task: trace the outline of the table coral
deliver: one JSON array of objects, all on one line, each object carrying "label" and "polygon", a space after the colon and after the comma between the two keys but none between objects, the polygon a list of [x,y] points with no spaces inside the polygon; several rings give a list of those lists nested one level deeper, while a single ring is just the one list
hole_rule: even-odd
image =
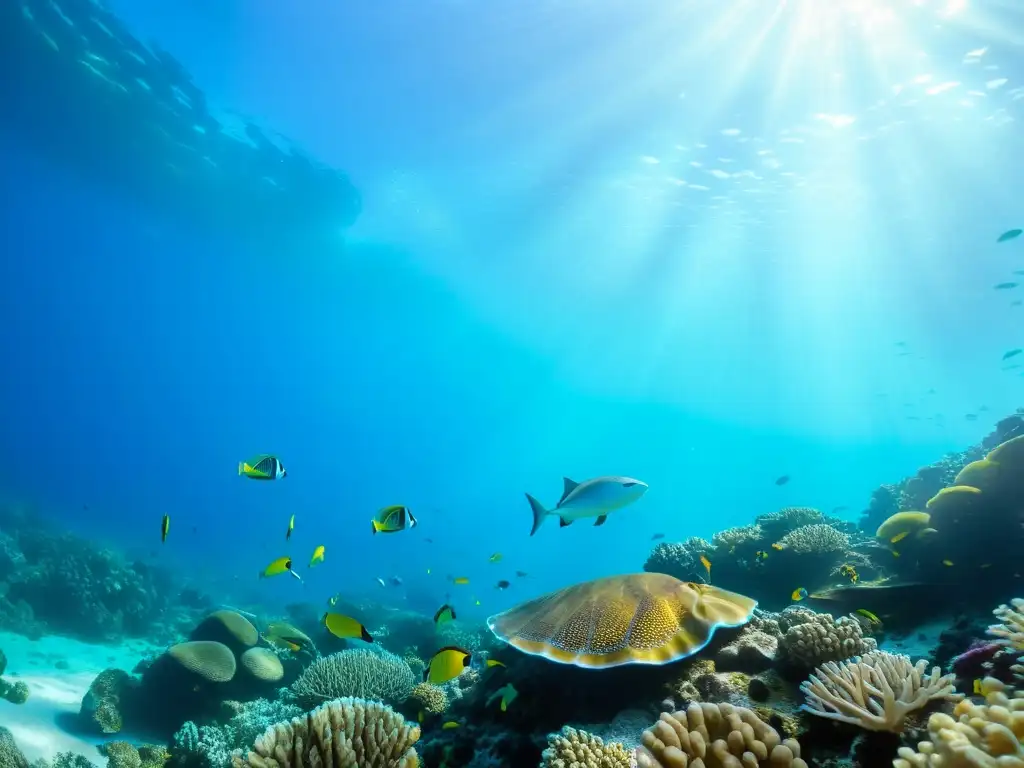
[{"label": "table coral", "polygon": [[803,709],[814,715],[857,726],[866,730],[902,733],[906,716],[936,700],[958,701],[963,696],[954,691],[954,675],[941,675],[937,666],[927,675],[927,661],[921,659],[914,665],[907,656],[876,651],[841,663],[829,662],[820,667],[800,686],[807,699]]}]

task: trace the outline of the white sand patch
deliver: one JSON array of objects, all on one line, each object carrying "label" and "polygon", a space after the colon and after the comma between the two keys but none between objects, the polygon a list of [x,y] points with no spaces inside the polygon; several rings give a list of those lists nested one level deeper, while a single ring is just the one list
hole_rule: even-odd
[{"label": "white sand patch", "polygon": [[126,644],[113,646],[89,644],[67,638],[52,636],[31,640],[22,636],[0,632],[0,647],[8,658],[5,679],[26,682],[31,695],[25,704],[16,706],[0,699],[0,724],[10,730],[16,742],[31,762],[40,758],[52,760],[58,752],[71,751],[83,755],[99,766],[105,766],[107,760],[97,752],[97,745],[118,737],[100,737],[80,732],[77,727],[77,717],[82,699],[95,676],[105,668],[116,667],[130,672],[142,657],[156,650],[144,643],[132,641]]}]

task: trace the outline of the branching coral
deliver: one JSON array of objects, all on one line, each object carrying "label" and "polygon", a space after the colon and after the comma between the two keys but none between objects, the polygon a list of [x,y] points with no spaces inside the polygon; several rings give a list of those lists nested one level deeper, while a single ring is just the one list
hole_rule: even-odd
[{"label": "branching coral", "polygon": [[231,751],[250,747],[258,737],[274,724],[287,721],[302,714],[302,710],[297,706],[278,701],[260,699],[242,705],[224,726],[198,726],[189,720],[175,733],[171,751],[176,765],[191,766],[198,768],[221,768],[229,763]]},{"label": "branching coral", "polygon": [[962,696],[954,692],[954,675],[941,676],[938,666],[926,675],[927,663],[924,659],[912,665],[909,657],[877,651],[841,663],[829,662],[820,667],[800,686],[807,699],[803,709],[814,715],[858,726],[866,730],[901,733],[907,715],[936,700],[958,701]]},{"label": "branching coral", "polygon": [[731,528],[714,534],[712,538],[712,544],[715,548],[729,551],[736,548],[756,546],[763,536],[763,532],[760,526],[755,524]]},{"label": "branching coral", "polygon": [[601,738],[587,732],[566,726],[559,733],[548,735],[548,746],[542,754],[541,768],[630,768],[630,754],[621,743],[615,742],[605,743]]},{"label": "branching coral", "polygon": [[395,704],[401,703],[409,697],[415,682],[412,671],[403,659],[386,651],[376,652],[363,649],[351,649],[316,659],[291,686],[292,693],[302,706],[309,707],[337,698],[354,697],[373,699]]},{"label": "branching coral", "polygon": [[448,697],[444,688],[426,682],[422,682],[413,687],[410,696],[427,714],[440,714],[446,711],[449,705]]},{"label": "branching coral", "polygon": [[801,526],[789,532],[778,542],[781,546],[799,554],[826,554],[846,551],[849,546],[849,537],[831,525],[820,523]]},{"label": "branching coral", "polygon": [[257,739],[251,751],[244,755],[238,751],[232,754],[232,768],[300,768],[307,765],[328,765],[337,768],[417,768],[419,761],[414,745],[420,737],[420,727],[405,722],[402,717],[383,704],[350,698],[329,702],[304,715],[270,727]]},{"label": "branching coral", "polygon": [[663,713],[655,725],[643,733],[635,764],[640,768],[751,768],[757,766],[772,766],[776,768],[807,768],[807,764],[801,759],[799,742],[789,739],[783,741],[777,731],[748,709],[727,704],[705,704],[690,704],[687,710],[671,714]]},{"label": "branching coral", "polygon": [[777,540],[796,528],[807,525],[825,523],[825,518],[819,510],[807,507],[787,507],[778,511],[760,515],[755,519],[755,523],[760,526],[767,538]]},{"label": "branching coral", "polygon": [[787,623],[788,627],[779,642],[780,657],[793,666],[811,669],[825,662],[842,660],[872,651],[877,647],[874,639],[863,637],[863,628],[859,622],[849,617],[834,618],[828,614],[819,614],[803,609],[788,609],[780,615],[780,624]]},{"label": "branching coral", "polygon": [[1024,768],[1024,692],[1015,692],[993,678],[986,678],[982,683],[982,690],[986,693],[985,704],[977,704],[968,699],[956,705],[952,717],[944,713],[933,714],[928,721],[929,740],[920,742],[916,752],[910,747],[901,747],[893,768]]}]

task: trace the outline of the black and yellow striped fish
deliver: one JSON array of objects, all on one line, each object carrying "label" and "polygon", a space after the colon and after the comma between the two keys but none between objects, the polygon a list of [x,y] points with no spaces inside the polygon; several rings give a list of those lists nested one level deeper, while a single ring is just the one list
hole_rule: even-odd
[{"label": "black and yellow striped fish", "polygon": [[238,462],[238,475],[259,480],[273,480],[285,477],[287,473],[279,459],[273,455],[261,454],[245,462]]},{"label": "black and yellow striped fish", "polygon": [[382,508],[372,519],[372,531],[374,535],[379,532],[386,533],[398,532],[417,525],[417,521],[408,508],[403,505],[393,505]]}]

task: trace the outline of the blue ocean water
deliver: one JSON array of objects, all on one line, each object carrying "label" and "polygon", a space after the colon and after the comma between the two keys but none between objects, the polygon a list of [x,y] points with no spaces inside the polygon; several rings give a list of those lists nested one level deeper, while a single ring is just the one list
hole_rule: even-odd
[{"label": "blue ocean water", "polygon": [[[363,196],[363,212],[336,248],[266,249],[191,229],[31,153],[9,136],[0,147],[2,207],[0,479],[4,493],[87,537],[171,568],[225,600],[278,605],[341,593],[432,605],[459,588],[473,593],[481,617],[560,585],[639,569],[655,535],[704,536],[784,506],[844,507],[854,520],[876,487],[978,440],[1020,403],[1022,378],[999,363],[1003,351],[1020,344],[1022,309],[991,287],[1024,265],[1018,242],[996,246],[997,235],[1019,224],[1020,10],[1008,3],[880,2],[583,2],[374,4],[121,2],[110,5],[142,39],[154,38],[184,64],[213,105],[255,118],[351,176]],[[553,506],[564,475],[579,480],[606,474],[635,476],[650,484],[648,496],[601,527],[545,525],[532,539],[525,491]],[[327,560],[303,582],[255,578],[270,559],[291,553],[302,563],[323,543]],[[370,536],[371,514],[392,502],[410,505],[421,524],[404,536]],[[284,481],[258,484],[237,477],[236,463],[262,451],[278,454],[290,472]],[[504,592],[494,586],[517,570],[529,573]],[[381,590],[375,579],[401,576],[405,587]],[[165,545],[158,538],[164,514],[173,522]]]}]

